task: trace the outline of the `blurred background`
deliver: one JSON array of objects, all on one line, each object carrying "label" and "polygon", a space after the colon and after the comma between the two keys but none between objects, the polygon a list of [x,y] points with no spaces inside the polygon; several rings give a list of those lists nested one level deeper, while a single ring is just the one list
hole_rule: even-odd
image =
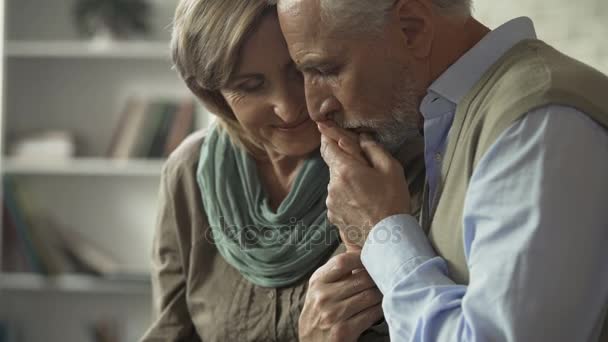
[{"label": "blurred background", "polygon": [[[169,26],[177,0],[1,0],[0,7],[1,62],[0,67],[0,140],[3,208],[0,241],[0,342],[31,341],[137,341],[151,320],[150,252],[154,226],[158,185],[163,160],[189,132],[208,126],[209,116],[192,98],[171,68],[168,53]],[[492,28],[518,16],[527,15],[534,19],[539,36],[563,51],[603,71],[608,73],[608,0],[503,1],[474,0],[475,16]]]},{"label": "blurred background", "polygon": [[170,33],[169,26],[177,0],[6,0],[2,2],[3,42],[1,161],[3,193],[2,243],[0,283],[0,341],[136,341],[149,324],[152,310],[149,276],[151,243],[154,229],[158,183],[163,160],[188,133],[206,126],[207,117],[171,68],[168,44]]}]

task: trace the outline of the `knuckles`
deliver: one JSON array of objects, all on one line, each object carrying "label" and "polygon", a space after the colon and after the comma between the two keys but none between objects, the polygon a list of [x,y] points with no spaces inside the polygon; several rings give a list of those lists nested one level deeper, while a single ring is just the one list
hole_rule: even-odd
[{"label": "knuckles", "polygon": [[312,305],[316,312],[324,312],[324,308],[329,304],[331,300],[330,296],[322,292],[316,292],[314,296],[312,301]]},{"label": "knuckles", "polygon": [[321,309],[319,312],[319,316],[320,320],[319,319],[320,328],[324,330],[332,329],[335,325],[339,323],[339,319],[337,314],[335,311],[329,310],[325,310]]},{"label": "knuckles", "polygon": [[332,171],[337,181],[339,181],[343,182],[347,184],[353,179],[355,175],[352,167],[341,162],[337,162],[333,167]]},{"label": "knuckles", "polygon": [[[334,211],[328,210],[327,215],[328,221],[333,224],[335,225],[339,225],[339,220],[337,216],[332,212]],[[330,206],[328,203],[328,208],[330,208]]]},{"label": "knuckles", "polygon": [[349,262],[352,257],[351,253],[343,253],[334,257],[334,265],[333,267],[337,272],[341,273],[345,273],[351,271],[350,262]]}]

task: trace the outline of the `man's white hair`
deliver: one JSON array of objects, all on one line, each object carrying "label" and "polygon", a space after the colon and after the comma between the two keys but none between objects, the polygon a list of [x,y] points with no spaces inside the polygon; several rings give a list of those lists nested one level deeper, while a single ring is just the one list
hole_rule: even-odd
[{"label": "man's white hair", "polygon": [[[386,22],[388,14],[395,3],[396,0],[316,0],[320,2],[321,11],[321,18],[325,23],[329,24],[335,29],[341,32],[355,34],[366,32],[378,32],[382,30],[383,26]],[[468,18],[471,14],[471,0],[431,0],[435,7],[439,10],[442,15],[464,18]],[[280,2],[287,2],[288,6],[298,0],[268,0],[269,3],[274,5]]]}]

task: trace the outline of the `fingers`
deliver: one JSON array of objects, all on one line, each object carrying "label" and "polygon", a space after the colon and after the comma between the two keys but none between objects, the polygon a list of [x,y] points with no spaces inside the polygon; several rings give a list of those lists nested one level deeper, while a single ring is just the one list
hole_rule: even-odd
[{"label": "fingers", "polygon": [[377,322],[384,316],[381,303],[379,303],[368,308],[360,312],[352,317],[342,324],[343,329],[349,331],[354,332],[356,336],[360,336],[363,332],[369,328]]},{"label": "fingers", "polygon": [[358,253],[344,253],[334,257],[315,272],[311,278],[304,305],[299,322],[300,337],[309,337],[311,341],[323,340],[332,341],[356,341],[363,331],[379,320],[382,316],[381,304],[382,300],[382,295],[367,272],[364,270]]},{"label": "fingers", "polygon": [[311,280],[318,280],[324,283],[332,283],[352,274],[352,271],[357,269],[364,268],[359,254],[353,253],[342,253],[332,258],[315,272],[311,278]]},{"label": "fingers", "polygon": [[376,304],[362,311],[346,320],[338,321],[334,322],[330,315],[322,314],[320,320],[321,325],[330,330],[329,341],[338,341],[342,342],[349,341],[356,341],[362,333],[373,325],[383,317],[383,313],[381,304]]},{"label": "fingers", "polygon": [[371,289],[376,289],[376,285],[370,276],[368,272],[363,269],[363,272],[358,269],[352,271],[352,274],[336,282],[329,284],[328,288],[328,292],[331,292],[334,300],[339,301],[345,300],[351,298]]},{"label": "fingers", "polygon": [[382,170],[388,170],[392,167],[394,158],[379,144],[375,141],[367,134],[362,134],[360,141],[360,146],[367,160],[371,163],[373,167]]},{"label": "fingers", "polygon": [[338,142],[338,146],[356,160],[361,163],[366,165],[370,165],[370,164],[365,157],[358,141],[353,141],[347,138],[341,138]]},{"label": "fingers", "polygon": [[365,158],[359,142],[359,138],[356,133],[340,128],[330,121],[317,123],[320,131],[322,135],[336,142],[341,149],[356,160],[369,166],[369,162]]},{"label": "fingers", "polygon": [[329,138],[322,134],[321,139],[321,156],[330,167],[338,163],[351,160],[353,158],[339,147],[337,142]]},{"label": "fingers", "polygon": [[[348,140],[354,142],[358,142],[359,138],[357,134],[353,132],[341,128],[337,126],[331,121],[325,121],[321,122],[316,122],[320,132],[333,140],[337,142],[342,139]],[[360,151],[359,147],[355,148]]]},{"label": "fingers", "polygon": [[341,317],[351,318],[366,310],[371,307],[375,306],[382,303],[383,296],[381,292],[375,287],[373,287],[357,294],[351,297],[346,299],[338,304],[343,307],[339,310],[343,311],[343,316]]},{"label": "fingers", "polygon": [[317,304],[317,311],[319,315],[321,326],[326,328],[334,326],[342,322],[346,322],[371,308],[381,304],[382,300],[382,296],[380,292],[377,288],[373,288],[360,293],[346,300],[335,303],[331,306],[320,304],[322,303]]}]

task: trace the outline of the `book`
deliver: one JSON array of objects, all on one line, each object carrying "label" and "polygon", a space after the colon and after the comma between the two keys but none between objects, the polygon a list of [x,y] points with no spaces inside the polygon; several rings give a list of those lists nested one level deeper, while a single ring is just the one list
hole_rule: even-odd
[{"label": "book", "polygon": [[177,108],[177,104],[173,102],[165,102],[164,105],[164,111],[162,115],[161,121],[158,127],[154,133],[151,145],[146,157],[151,158],[159,158],[163,157],[164,151],[164,146],[166,143],[167,138],[172,125],[173,125]]},{"label": "book", "polygon": [[[34,272],[49,275],[53,275],[77,271],[74,264],[68,257],[64,250],[64,243],[59,237],[54,221],[49,217],[41,213],[23,187],[9,181],[9,189],[5,188],[5,206],[7,215],[2,219],[6,223],[5,227],[10,243],[7,253],[11,254],[6,266],[10,270],[17,272]],[[34,267],[24,266],[21,260],[25,256],[30,265],[34,262]],[[15,217],[20,224],[16,226],[14,223]],[[8,235],[14,231],[14,236]]]},{"label": "book", "polygon": [[118,117],[118,122],[113,132],[111,140],[106,153],[107,156],[114,156],[118,148],[118,144],[124,134],[126,125],[127,126],[129,119],[131,115],[129,113],[133,112],[137,104],[138,100],[135,96],[129,96],[121,112]]},{"label": "book", "polygon": [[4,320],[0,320],[0,342],[14,342],[21,341],[20,337],[21,337],[14,322],[6,321]]},{"label": "book", "polygon": [[134,150],[131,154],[130,157],[142,158],[147,156],[150,150],[156,131],[160,128],[165,112],[165,106],[166,102],[162,100],[154,100],[148,104],[148,109],[145,115],[145,119],[136,139]]},{"label": "book", "polygon": [[25,255],[25,247],[22,240],[19,237],[14,223],[11,217],[9,210],[6,205],[6,201],[3,201],[2,232],[2,261],[1,270],[4,272],[32,272]]},{"label": "book", "polygon": [[106,251],[89,239],[74,231],[64,227],[57,230],[57,232],[64,245],[64,250],[77,266],[80,271],[86,273],[91,273],[97,275],[109,275],[120,272],[120,266],[118,262],[110,253]]},{"label": "book", "polygon": [[17,200],[15,193],[15,188],[16,186],[10,177],[5,176],[3,180],[4,188],[3,198],[7,208],[10,220],[13,222],[18,236],[24,247],[24,253],[28,262],[28,266],[33,272],[42,273],[43,271],[43,267],[40,258],[35,249],[25,216],[25,215]]},{"label": "book", "polygon": [[3,245],[11,248],[3,248],[3,255],[7,256],[4,261],[3,269],[7,271],[22,272],[32,272],[45,275],[55,275],[73,273],[81,273],[97,275],[115,279],[132,277],[136,278],[148,272],[119,262],[115,257],[93,241],[74,231],[62,225],[50,215],[38,208],[32,200],[32,196],[26,192],[24,187],[18,186],[9,177],[5,177],[3,209],[5,213],[3,217],[4,225],[3,234],[4,238]]},{"label": "book", "polygon": [[119,335],[120,337],[119,329],[120,325],[118,320],[114,319],[101,319],[94,322],[89,325],[89,330],[93,341],[98,342],[117,342],[120,340]]},{"label": "book", "polygon": [[180,103],[174,117],[173,123],[170,131],[167,137],[165,146],[163,156],[167,156],[174,151],[177,147],[194,129],[194,120],[195,104],[193,99],[186,99]]},{"label": "book", "polygon": [[53,275],[75,271],[74,265],[66,255],[63,250],[63,241],[59,238],[59,234],[53,221],[49,216],[43,214],[42,212],[35,204],[32,197],[26,192],[24,187],[19,187],[13,186],[13,193],[15,200],[23,215],[23,219],[26,225],[32,246],[39,260],[40,266],[40,272],[46,275]]},{"label": "book", "polygon": [[184,99],[166,98],[142,98],[133,96],[128,98],[115,129],[110,142],[107,155],[112,158],[120,159],[139,158],[160,158],[168,156],[179,144],[189,134],[194,130],[195,122],[195,101],[191,98]]},{"label": "book", "polygon": [[83,270],[78,267],[78,263],[74,261],[66,250],[66,246],[59,231],[59,225],[51,218],[43,214],[38,214],[29,218],[33,245],[39,256],[45,275],[55,275],[69,273],[82,272]]},{"label": "book", "polygon": [[146,116],[148,108],[148,103],[140,98],[130,98],[127,103],[119,121],[118,127],[115,129],[115,133],[110,144],[108,155],[109,157],[119,159],[127,159],[132,157],[137,147],[138,139],[146,120]]}]

